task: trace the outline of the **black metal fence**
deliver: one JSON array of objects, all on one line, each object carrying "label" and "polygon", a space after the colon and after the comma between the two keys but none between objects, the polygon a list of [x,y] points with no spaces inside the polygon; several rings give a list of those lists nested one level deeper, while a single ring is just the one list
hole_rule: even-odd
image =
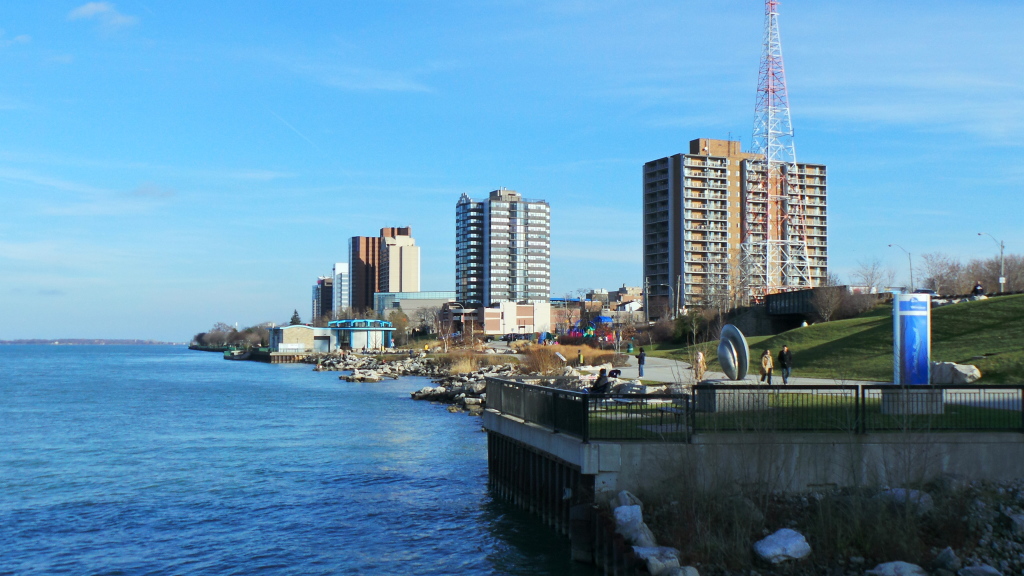
[{"label": "black metal fence", "polygon": [[701,385],[690,387],[683,394],[595,395],[516,381],[488,378],[487,407],[583,440],[639,440],[689,442],[693,434],[713,432],[840,432],[858,434],[873,432],[923,432],[961,431],[1024,432],[1024,385],[906,387],[878,385],[841,385],[768,387],[755,385]]}]

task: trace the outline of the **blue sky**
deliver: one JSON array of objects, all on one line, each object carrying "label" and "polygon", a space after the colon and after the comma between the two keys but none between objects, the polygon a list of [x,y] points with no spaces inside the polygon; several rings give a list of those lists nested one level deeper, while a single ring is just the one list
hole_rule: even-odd
[{"label": "blue sky", "polygon": [[[502,185],[552,205],[552,293],[641,282],[641,166],[647,160],[685,151],[690,138],[750,138],[763,23],[763,4],[754,0],[710,2],[313,2],[10,2],[0,11],[0,339],[44,337],[150,338],[181,341],[217,322],[286,321],[294,307],[308,317],[311,283],[343,257],[347,236],[375,234],[382,226],[411,225],[423,255],[423,290],[453,290],[455,203],[462,192],[479,197]],[[995,245],[981,231],[1005,240],[1008,252],[1023,253],[1024,123],[1024,2],[842,2],[786,0],[780,17],[798,159],[829,165],[830,268],[845,278],[861,260],[877,257],[904,273],[905,255],[886,246],[897,242],[915,254],[940,251],[965,258],[993,256]]]}]

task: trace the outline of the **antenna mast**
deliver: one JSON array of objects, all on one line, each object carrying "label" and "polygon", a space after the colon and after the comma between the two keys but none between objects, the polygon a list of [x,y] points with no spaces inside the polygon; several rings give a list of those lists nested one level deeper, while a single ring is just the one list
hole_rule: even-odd
[{"label": "antenna mast", "polygon": [[797,164],[778,23],[778,0],[766,0],[763,48],[760,66],[751,151],[756,157],[743,161],[743,233],[741,249],[741,266],[747,299],[760,302],[766,294],[810,287],[811,279],[804,222],[806,206],[801,184],[802,175]]}]

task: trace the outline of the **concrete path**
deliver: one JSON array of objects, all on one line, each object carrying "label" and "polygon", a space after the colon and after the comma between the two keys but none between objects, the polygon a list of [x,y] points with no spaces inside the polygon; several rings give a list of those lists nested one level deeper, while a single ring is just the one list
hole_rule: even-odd
[{"label": "concrete path", "polygon": [[[643,380],[654,382],[694,384],[694,375],[691,367],[688,363],[671,359],[647,356]],[[891,384],[891,382],[883,382],[852,380],[844,381],[826,378],[814,378],[794,376],[788,379],[790,384],[799,385],[827,385],[848,384],[852,385],[861,384],[869,385],[878,384]],[[621,378],[630,379],[638,379],[638,369],[635,356],[630,356],[630,366],[621,369]],[[728,383],[733,381],[727,380],[724,373],[708,371],[704,376],[706,383]],[[755,371],[748,375],[745,381],[736,383],[759,384],[759,375]],[[773,377],[773,384],[782,386],[782,379],[780,373],[775,373]]]}]

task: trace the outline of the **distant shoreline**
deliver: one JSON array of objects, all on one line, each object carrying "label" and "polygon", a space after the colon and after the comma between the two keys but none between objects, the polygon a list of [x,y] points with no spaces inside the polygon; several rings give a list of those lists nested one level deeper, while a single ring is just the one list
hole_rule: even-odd
[{"label": "distant shoreline", "polygon": [[152,340],[124,339],[80,339],[70,338],[68,339],[30,339],[0,340],[0,345],[171,345],[184,346],[184,343],[156,341]]}]

